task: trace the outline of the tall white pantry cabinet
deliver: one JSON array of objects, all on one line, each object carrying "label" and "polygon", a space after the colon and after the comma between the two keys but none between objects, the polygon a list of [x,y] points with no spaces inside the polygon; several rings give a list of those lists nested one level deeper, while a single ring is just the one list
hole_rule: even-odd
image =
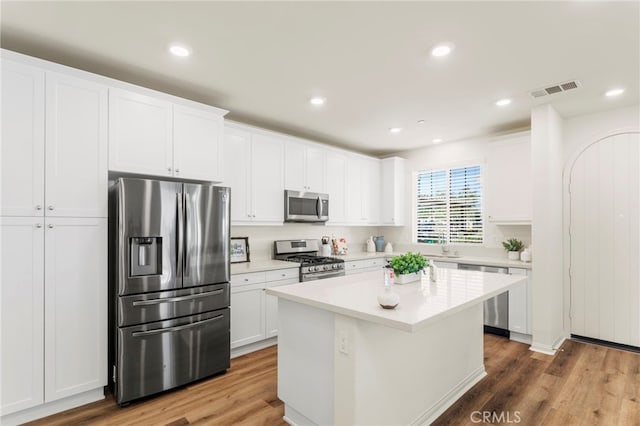
[{"label": "tall white pantry cabinet", "polygon": [[1,285],[0,290],[2,356],[0,362],[0,423],[14,423],[28,419],[21,410],[32,409],[44,416],[52,405],[55,411],[101,398],[107,381],[107,133],[108,93],[106,87],[71,74],[59,73],[26,61],[13,61],[3,50],[1,63],[2,79],[2,130],[0,188]]}]

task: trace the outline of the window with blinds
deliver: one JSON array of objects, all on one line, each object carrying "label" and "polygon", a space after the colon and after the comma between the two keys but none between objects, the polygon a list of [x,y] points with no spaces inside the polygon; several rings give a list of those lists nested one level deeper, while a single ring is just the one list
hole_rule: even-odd
[{"label": "window with blinds", "polygon": [[438,170],[422,171],[417,174],[416,215],[416,235],[418,243],[483,244],[482,184],[481,167],[477,165],[473,166]]}]

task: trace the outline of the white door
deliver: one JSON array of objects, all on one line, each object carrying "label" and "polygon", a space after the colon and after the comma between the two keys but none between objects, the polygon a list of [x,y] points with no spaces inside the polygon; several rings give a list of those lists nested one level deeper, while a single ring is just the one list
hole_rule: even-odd
[{"label": "white door", "polygon": [[570,253],[571,333],[578,335],[640,347],[640,134],[620,134],[607,138],[588,147],[577,159],[570,172]]},{"label": "white door", "polygon": [[346,219],[346,155],[331,151],[326,152],[326,191],[329,195],[329,219],[330,223],[344,223]]},{"label": "white door", "polygon": [[285,189],[291,190],[304,191],[308,190],[305,174],[305,146],[300,143],[292,141],[288,141],[285,145]]},{"label": "white door", "polygon": [[0,216],[42,216],[44,203],[44,137],[45,73],[40,69],[16,63],[3,59],[1,66],[2,89],[1,144],[1,175]]},{"label": "white door", "polygon": [[282,223],[284,219],[284,176],[283,172],[284,154],[283,142],[275,138],[254,134],[252,138],[251,170],[252,194],[252,213],[254,221]]},{"label": "white door", "polygon": [[107,105],[108,94],[105,86],[68,76],[54,73],[47,73],[46,82],[46,190],[45,203],[47,216],[68,217],[107,217]]},{"label": "white door", "polygon": [[49,402],[86,391],[107,385],[107,219],[47,218],[45,232],[45,401]]},{"label": "white door", "polygon": [[231,127],[225,126],[223,146],[224,153],[223,180],[224,185],[231,188],[231,219],[232,223],[246,222],[251,220],[250,201],[250,180],[251,136],[248,132]]},{"label": "white door", "polygon": [[0,369],[1,392],[0,413],[4,415],[41,404],[43,400],[44,372],[43,373],[44,339],[44,235],[43,218],[25,217],[2,217],[0,221],[0,234],[2,261],[0,299],[1,303],[0,318],[2,355]]},{"label": "white door", "polygon": [[175,176],[187,179],[221,182],[221,149],[223,126],[223,119],[220,115],[197,109],[180,106],[173,106],[173,135]]},{"label": "white door", "polygon": [[136,93],[112,88],[109,92],[109,170],[163,176],[173,176],[172,110],[172,104],[165,101]]},{"label": "white door", "polygon": [[314,146],[308,146],[306,149],[305,165],[306,163],[306,181],[308,190],[313,192],[324,193],[325,191],[325,175],[326,171],[325,166],[325,150]]},{"label": "white door", "polygon": [[232,288],[230,301],[231,311],[231,349],[264,339],[265,333],[264,288],[262,283]]}]

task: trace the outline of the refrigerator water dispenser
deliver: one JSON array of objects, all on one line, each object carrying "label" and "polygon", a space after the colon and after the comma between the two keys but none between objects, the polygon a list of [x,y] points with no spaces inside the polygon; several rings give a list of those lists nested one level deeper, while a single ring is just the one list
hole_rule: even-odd
[{"label": "refrigerator water dispenser", "polygon": [[162,273],[162,237],[132,237],[129,242],[130,244],[130,276],[137,276],[158,275]]}]

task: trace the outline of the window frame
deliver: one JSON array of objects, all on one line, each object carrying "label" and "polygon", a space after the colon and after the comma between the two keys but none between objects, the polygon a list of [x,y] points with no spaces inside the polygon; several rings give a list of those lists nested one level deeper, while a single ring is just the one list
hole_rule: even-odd
[{"label": "window frame", "polygon": [[[425,172],[434,172],[442,170],[446,172],[446,217],[447,225],[446,240],[444,244],[452,244],[466,246],[485,246],[487,242],[487,232],[486,228],[487,224],[486,211],[486,191],[485,184],[486,180],[487,166],[484,160],[457,162],[439,166],[433,165],[422,168],[419,170],[414,170],[412,174],[412,243],[430,246],[442,244],[439,241],[435,243],[423,242],[418,241],[418,175]],[[480,167],[480,206],[481,234],[482,240],[479,242],[450,242],[451,232],[450,210],[451,208],[451,185],[450,178],[452,169],[467,168],[472,167]]]}]

